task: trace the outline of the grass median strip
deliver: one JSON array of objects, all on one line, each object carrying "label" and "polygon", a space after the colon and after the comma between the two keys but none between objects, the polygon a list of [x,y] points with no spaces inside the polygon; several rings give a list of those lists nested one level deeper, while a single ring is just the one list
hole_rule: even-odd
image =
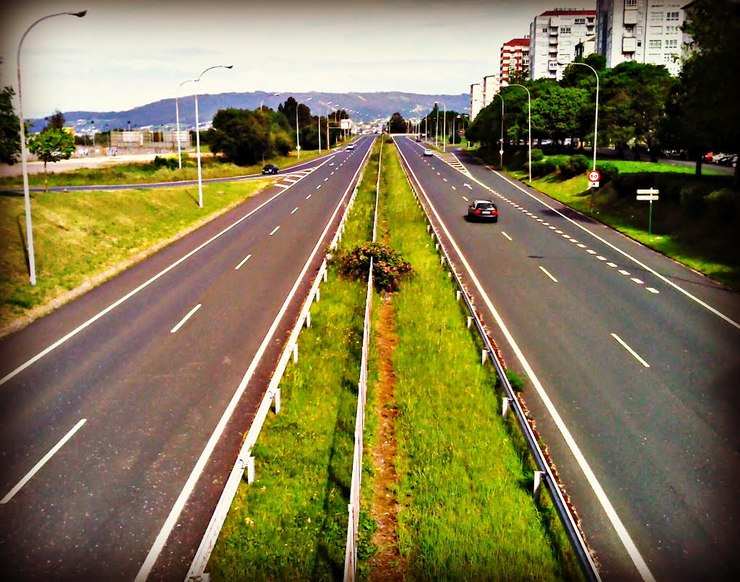
[{"label": "grass median strip", "polygon": [[[374,372],[369,405],[373,410],[391,407],[396,411],[393,421],[397,449],[392,461],[399,476],[381,493],[394,496],[397,503],[397,529],[398,557],[378,560],[377,553],[388,551],[366,538],[362,575],[366,580],[383,576],[383,569],[393,568],[409,579],[443,580],[478,579],[554,579],[578,576],[566,564],[561,552],[545,524],[528,490],[531,478],[498,414],[499,402],[493,389],[495,382],[491,369],[480,365],[478,348],[466,327],[451,284],[448,280],[395,155],[385,155],[381,210],[381,237],[413,265],[415,274],[390,300],[393,310],[391,362],[392,400],[378,400],[380,394],[388,395],[387,374]],[[370,466],[363,484],[367,504],[378,468]],[[384,339],[376,340],[372,361],[382,369]],[[390,324],[379,322],[383,310],[376,310],[374,330],[388,330]],[[368,436],[368,448],[379,440],[376,433]],[[368,519],[372,530],[377,517]]]}]

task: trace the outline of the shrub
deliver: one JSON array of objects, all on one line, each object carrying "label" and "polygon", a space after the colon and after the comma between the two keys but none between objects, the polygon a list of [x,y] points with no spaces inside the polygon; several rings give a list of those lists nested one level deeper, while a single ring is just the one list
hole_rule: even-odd
[{"label": "shrub", "polygon": [[345,276],[364,280],[367,276],[371,258],[373,259],[373,274],[375,289],[383,291],[392,292],[398,290],[400,281],[404,277],[410,276],[412,269],[411,265],[402,259],[400,255],[393,249],[381,243],[370,243],[364,245],[360,245],[350,252],[339,257],[338,264],[340,273]]},{"label": "shrub", "polygon": [[531,154],[531,158],[533,162],[543,160],[545,156],[542,150],[538,148],[536,148],[532,150]]},{"label": "shrub", "polygon": [[706,209],[703,190],[697,183],[689,183],[681,188],[679,196],[681,208],[686,215],[697,217],[703,215]]},{"label": "shrub", "polygon": [[616,178],[619,172],[618,168],[616,165],[609,163],[597,163],[596,169],[601,173],[600,187]]},{"label": "shrub", "polygon": [[163,168],[174,170],[178,168],[178,162],[177,158],[169,158],[161,157],[157,155],[151,162],[151,166],[156,170]]},{"label": "shrub", "polygon": [[571,156],[560,162],[558,166],[562,178],[567,179],[580,175],[587,171],[590,166],[590,161],[584,156],[579,154],[577,155]]},{"label": "shrub", "polygon": [[[550,159],[547,158],[532,162],[531,173],[534,178],[539,178],[545,176],[554,172],[557,167],[554,161]],[[525,169],[527,169],[528,164],[525,164]]]}]

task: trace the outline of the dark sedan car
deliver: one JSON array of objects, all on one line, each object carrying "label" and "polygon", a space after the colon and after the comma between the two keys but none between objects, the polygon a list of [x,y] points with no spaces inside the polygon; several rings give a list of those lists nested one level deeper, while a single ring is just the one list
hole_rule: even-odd
[{"label": "dark sedan car", "polygon": [[497,223],[498,217],[498,208],[492,200],[475,200],[468,206],[467,217],[468,220],[490,220]]},{"label": "dark sedan car", "polygon": [[262,174],[266,175],[271,174],[277,174],[279,171],[279,167],[273,164],[268,164],[264,166],[262,170]]}]

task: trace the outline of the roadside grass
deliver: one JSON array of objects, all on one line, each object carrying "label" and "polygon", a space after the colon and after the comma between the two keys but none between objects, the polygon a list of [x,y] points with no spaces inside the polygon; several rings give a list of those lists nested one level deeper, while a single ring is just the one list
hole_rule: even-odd
[{"label": "roadside grass", "polygon": [[[499,414],[499,399],[494,391],[495,379],[492,369],[479,364],[479,351],[455,299],[454,288],[443,269],[395,154],[384,156],[385,186],[382,190],[383,221],[392,247],[411,263],[416,274],[393,295],[398,343],[392,362],[396,381],[395,396],[399,413],[396,423],[397,452],[396,467],[401,479],[395,492],[402,507],[398,519],[400,551],[406,563],[405,576],[411,579],[438,580],[513,579],[558,579],[578,577],[578,573],[568,570],[565,559],[544,524],[528,489],[532,479]],[[363,551],[363,555],[372,555],[371,549]]]},{"label": "roadside grass", "polygon": [[[83,168],[68,172],[56,172],[53,164],[48,165],[48,176],[43,173],[29,174],[29,186],[34,188],[91,185],[111,185],[157,183],[197,180],[197,163],[195,153],[183,154],[183,168],[158,167],[151,161],[118,163],[111,159],[109,164],[93,168]],[[210,154],[201,155],[202,179],[242,176],[260,174],[264,164],[260,163],[248,166],[239,166],[222,160]],[[274,163],[284,172],[294,165],[314,159],[319,156],[318,150],[302,150],[300,160],[293,151],[290,155],[266,159],[265,163]],[[0,190],[23,189],[22,176],[0,178]],[[177,154],[166,153],[159,157],[177,165]]]},{"label": "roadside grass", "polygon": [[[532,181],[534,188],[583,213],[591,216],[654,250],[666,255],[732,289],[740,289],[740,206],[733,202],[728,188],[731,178],[716,172],[700,179],[694,178],[692,168],[645,162],[607,162],[616,165],[620,172],[619,182],[630,184],[630,193],[619,193],[611,182],[606,184],[595,194],[595,210],[591,210],[591,196],[585,174],[564,181],[554,173]],[[640,187],[656,187],[660,192],[660,200],[653,205],[653,223],[649,233],[648,203],[635,200],[636,190]],[[527,183],[527,172],[516,171],[509,174]]]},{"label": "roadside grass", "polygon": [[[212,580],[318,580],[341,579],[343,574],[354,440],[354,430],[365,301],[365,282],[340,279],[335,267],[330,264],[328,281],[322,284],[321,301],[311,306],[312,326],[302,331],[299,338],[299,361],[289,366],[281,383],[282,407],[279,415],[268,417],[253,453],[256,460],[256,481],[251,485],[241,483],[209,562],[208,571]],[[370,239],[375,195],[373,175],[377,175],[377,144],[366,170],[339,247],[340,252]]]},{"label": "roadside grass", "polygon": [[47,306],[84,284],[99,283],[113,275],[121,267],[143,258],[163,245],[221,212],[238,204],[267,187],[273,179],[204,185],[204,209],[199,208],[197,186],[113,191],[91,191],[34,193],[32,197],[32,212],[37,281],[35,286],[30,286],[25,249],[26,245],[24,201],[21,195],[0,195],[0,329],[4,329],[16,319],[28,315],[31,310]]}]

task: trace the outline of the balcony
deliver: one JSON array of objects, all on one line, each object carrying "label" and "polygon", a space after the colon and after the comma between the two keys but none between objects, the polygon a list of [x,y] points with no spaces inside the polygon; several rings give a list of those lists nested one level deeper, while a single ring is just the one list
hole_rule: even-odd
[{"label": "balcony", "polygon": [[624,37],[622,40],[622,53],[634,53],[636,50],[636,38],[632,37]]}]

